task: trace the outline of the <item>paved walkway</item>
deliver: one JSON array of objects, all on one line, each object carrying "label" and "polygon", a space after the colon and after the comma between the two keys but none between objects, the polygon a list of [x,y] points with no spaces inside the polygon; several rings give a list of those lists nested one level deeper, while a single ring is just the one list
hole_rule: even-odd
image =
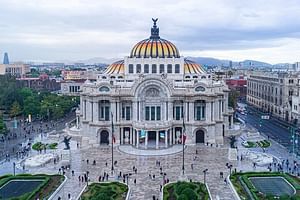
[{"label": "paved walkway", "polygon": [[163,156],[178,153],[182,151],[183,147],[182,145],[175,145],[169,148],[165,149],[157,149],[159,150],[153,149],[146,149],[148,150],[142,149],[138,149],[134,147],[131,145],[122,145],[117,147],[117,149],[121,152],[128,154],[140,156]]}]

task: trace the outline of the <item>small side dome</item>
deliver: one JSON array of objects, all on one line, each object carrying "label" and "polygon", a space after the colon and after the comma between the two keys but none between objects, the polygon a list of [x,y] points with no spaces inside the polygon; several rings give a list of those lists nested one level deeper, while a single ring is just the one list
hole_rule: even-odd
[{"label": "small side dome", "polygon": [[124,74],[124,60],[120,60],[118,61],[117,61],[108,66],[104,73],[107,74]]},{"label": "small side dome", "polygon": [[200,65],[193,61],[186,59],[184,59],[184,73],[187,74],[205,74],[206,72],[204,68]]}]

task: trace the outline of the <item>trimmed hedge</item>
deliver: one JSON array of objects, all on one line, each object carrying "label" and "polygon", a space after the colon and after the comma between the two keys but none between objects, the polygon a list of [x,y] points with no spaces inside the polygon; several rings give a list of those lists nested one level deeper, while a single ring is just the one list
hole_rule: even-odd
[{"label": "trimmed hedge", "polygon": [[98,199],[105,200],[125,200],[128,191],[128,187],[125,185],[121,183],[117,182],[113,182],[109,183],[93,183],[87,187],[87,190],[81,195],[81,199],[84,200],[100,200]]},{"label": "trimmed hedge", "polygon": [[56,149],[58,144],[58,143],[45,144],[41,142],[36,142],[36,143],[32,145],[32,149],[38,151],[44,150],[45,148],[48,149]]},{"label": "trimmed hedge", "polygon": [[300,179],[287,173],[273,172],[249,172],[247,173],[237,173],[230,175],[230,179],[234,186],[241,199],[248,199],[249,194],[247,193],[246,188],[243,187],[243,184],[245,184],[247,188],[250,192],[252,197],[256,200],[265,200],[274,199],[274,196],[261,194],[255,187],[249,179],[251,177],[282,177],[286,179],[296,190],[296,194],[291,197],[287,197],[283,196],[279,198],[282,199],[295,199],[300,200]]},{"label": "trimmed hedge", "polygon": [[[60,181],[56,188],[53,188],[55,189],[63,182],[64,178],[64,176],[60,175],[54,175],[38,174],[34,175],[28,174],[21,174],[14,176],[10,174],[8,174],[0,177],[0,187],[1,187],[11,180],[43,180],[43,183],[37,188],[31,192],[26,193],[21,196],[14,198],[11,199],[24,200],[34,200],[36,195],[40,193],[40,191],[41,191],[47,187],[49,182],[51,178],[59,176],[60,177]],[[52,188],[52,190],[47,194],[43,194],[43,197],[46,198],[48,197],[54,192]]]},{"label": "trimmed hedge", "polygon": [[179,181],[175,183],[171,183],[165,186],[163,190],[163,199],[166,200],[172,199],[181,200],[186,200],[184,199],[191,200],[207,200],[209,199],[209,195],[206,187],[203,183],[197,182],[183,182]]},{"label": "trimmed hedge", "polygon": [[270,141],[266,140],[263,140],[256,142],[259,147],[264,148],[270,147],[271,144]]}]

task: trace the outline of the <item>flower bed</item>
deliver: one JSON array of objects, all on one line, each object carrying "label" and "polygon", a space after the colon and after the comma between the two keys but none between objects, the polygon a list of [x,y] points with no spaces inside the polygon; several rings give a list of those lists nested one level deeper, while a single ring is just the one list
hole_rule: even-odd
[{"label": "flower bed", "polygon": [[121,183],[117,182],[112,182],[110,183],[93,183],[87,187],[86,191],[81,195],[81,200],[100,200],[98,199],[105,200],[125,200],[128,191],[128,187],[125,185]]},{"label": "flower bed", "polygon": [[163,190],[163,200],[207,200],[209,199],[209,195],[206,187],[203,183],[197,182],[180,182],[180,181],[175,183],[171,183],[165,186]]}]

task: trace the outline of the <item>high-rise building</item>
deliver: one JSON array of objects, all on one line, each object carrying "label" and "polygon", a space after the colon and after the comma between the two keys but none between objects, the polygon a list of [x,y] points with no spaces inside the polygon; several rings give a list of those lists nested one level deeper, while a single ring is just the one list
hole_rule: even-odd
[{"label": "high-rise building", "polygon": [[6,51],[4,54],[3,64],[9,64],[9,61],[8,54]]}]

